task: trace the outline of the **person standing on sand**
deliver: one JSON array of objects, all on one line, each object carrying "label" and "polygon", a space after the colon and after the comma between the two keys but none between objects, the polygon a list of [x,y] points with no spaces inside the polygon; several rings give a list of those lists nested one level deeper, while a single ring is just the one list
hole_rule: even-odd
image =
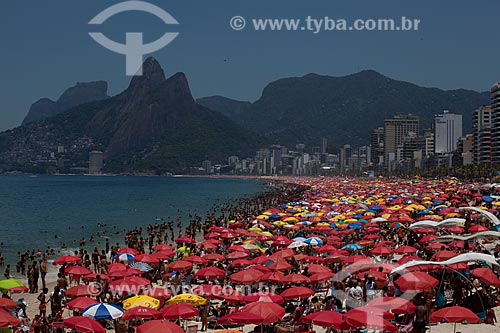
[{"label": "person standing on sand", "polygon": [[39,272],[38,266],[36,261],[34,261],[32,265],[33,273],[33,293],[37,293],[38,292],[38,288]]},{"label": "person standing on sand", "polygon": [[46,288],[46,277],[48,270],[47,266],[44,260],[40,260],[39,262],[40,266],[40,272],[42,283],[42,288]]},{"label": "person standing on sand", "polygon": [[5,278],[8,279],[10,278],[11,271],[10,270],[10,264],[8,264],[5,269],[4,274]]},{"label": "person standing on sand", "polygon": [[40,302],[39,307],[39,316],[42,317],[46,317],[46,306],[47,308],[46,302],[47,304],[46,296],[48,292],[48,289],[44,287],[42,291],[37,298],[38,301]]}]

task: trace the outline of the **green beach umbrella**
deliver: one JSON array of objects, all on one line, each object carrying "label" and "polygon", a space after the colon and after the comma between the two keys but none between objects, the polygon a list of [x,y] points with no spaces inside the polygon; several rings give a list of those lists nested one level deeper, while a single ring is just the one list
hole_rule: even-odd
[{"label": "green beach umbrella", "polygon": [[18,287],[24,287],[24,284],[19,281],[15,279],[6,279],[4,280],[0,280],[0,291],[4,293],[8,292],[11,289]]}]

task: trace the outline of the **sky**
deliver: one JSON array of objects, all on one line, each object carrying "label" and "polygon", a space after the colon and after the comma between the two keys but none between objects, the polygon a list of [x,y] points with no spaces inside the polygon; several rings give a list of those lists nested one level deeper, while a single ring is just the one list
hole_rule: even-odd
[{"label": "sky", "polygon": [[[301,1],[291,0],[153,0],[149,1],[165,10],[178,21],[178,25],[168,25],[152,14],[137,11],[120,13],[110,18],[100,26],[89,26],[88,22],[103,9],[122,1],[86,0],[17,0],[0,2],[1,77],[0,82],[0,131],[18,126],[26,115],[31,104],[41,98],[47,97],[56,100],[64,90],[78,82],[104,80],[108,82],[110,95],[117,94],[127,87],[130,77],[125,74],[125,56],[113,52],[96,43],[87,33],[97,31],[120,43],[125,42],[125,32],[142,32],[145,44],[154,41],[167,31],[179,33],[178,37],[165,47],[151,54],[160,62],[167,76],[180,72],[186,73],[194,98],[219,95],[241,100],[255,101],[269,82],[277,79],[314,73],[336,76],[348,75],[366,69],[372,69],[392,78],[411,82],[422,86],[449,89],[463,88],[486,92],[493,83],[500,81],[500,35],[498,27],[500,2],[489,0],[468,1],[464,0],[416,1],[394,0],[305,0]],[[402,16],[421,20],[418,31],[321,31],[315,35],[312,31],[257,31],[252,28],[252,19],[301,19],[303,23],[307,16],[317,19],[327,17],[334,20],[345,19],[350,23],[356,19],[392,18],[399,21]],[[247,27],[238,31],[231,28],[230,21],[235,15],[246,18]]]}]

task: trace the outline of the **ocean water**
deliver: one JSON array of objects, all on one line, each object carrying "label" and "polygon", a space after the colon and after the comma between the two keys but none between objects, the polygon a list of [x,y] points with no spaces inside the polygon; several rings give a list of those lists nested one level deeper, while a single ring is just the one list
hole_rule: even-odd
[{"label": "ocean water", "polygon": [[[89,241],[90,234],[106,229],[109,234],[119,231],[120,235],[110,236],[112,243],[123,239],[123,230],[155,223],[155,218],[174,219],[181,217],[184,225],[189,223],[189,214],[205,215],[213,205],[244,197],[249,197],[265,190],[263,182],[250,179],[157,177],[138,177],[64,176],[0,175],[0,241],[5,245],[0,250],[8,263],[15,264],[16,260],[15,256],[18,251],[37,249],[45,250],[49,247],[58,248],[64,242],[71,248],[78,248],[79,241],[83,236]],[[103,248],[105,241],[105,236],[94,238]],[[107,225],[107,228],[98,227],[98,223]]]}]

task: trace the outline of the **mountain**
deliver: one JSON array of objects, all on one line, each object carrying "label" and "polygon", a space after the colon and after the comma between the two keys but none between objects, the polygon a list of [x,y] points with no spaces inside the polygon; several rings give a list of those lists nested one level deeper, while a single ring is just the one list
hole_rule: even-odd
[{"label": "mountain", "polygon": [[[41,122],[27,124],[10,131],[0,133],[0,165],[13,161],[22,165],[42,160],[64,158],[68,167],[73,166],[85,166],[88,160],[88,153],[94,149],[103,150],[106,163],[106,170],[112,172],[153,171],[159,173],[170,171],[182,171],[191,166],[199,166],[204,159],[225,163],[228,156],[235,155],[243,157],[252,156],[259,145],[254,135],[245,130],[225,116],[200,105],[192,97],[186,76],[182,73],[178,73],[166,79],[162,68],[154,58],[148,58],[143,65],[143,76],[137,76],[132,79],[128,88],[114,97],[77,106]],[[50,153],[57,152],[59,146],[64,146],[66,151],[62,156],[45,157]]]},{"label": "mountain", "polygon": [[103,81],[96,81],[94,82],[79,82],[74,86],[67,89],[55,102],[47,98],[43,98],[32,104],[27,115],[23,121],[23,125],[43,120],[54,116],[68,110],[73,107],[86,103],[100,100],[108,98],[107,91],[107,82]]},{"label": "mountain", "polygon": [[420,117],[421,128],[430,127],[434,115],[446,109],[463,115],[464,131],[471,131],[472,109],[490,103],[488,92],[481,93],[463,89],[447,91],[435,88],[425,88],[406,82],[394,80],[371,70],[366,70],[349,76],[337,77],[309,74],[302,77],[286,78],[272,82],[265,87],[260,98],[252,103],[233,100],[218,96],[198,99],[200,104],[222,113],[249,130],[261,133],[269,140],[292,147],[298,143],[304,143],[318,147],[322,138],[327,138],[329,145],[338,147],[346,143],[360,145],[369,143],[371,129],[383,125],[383,120],[398,114],[414,114]]}]

